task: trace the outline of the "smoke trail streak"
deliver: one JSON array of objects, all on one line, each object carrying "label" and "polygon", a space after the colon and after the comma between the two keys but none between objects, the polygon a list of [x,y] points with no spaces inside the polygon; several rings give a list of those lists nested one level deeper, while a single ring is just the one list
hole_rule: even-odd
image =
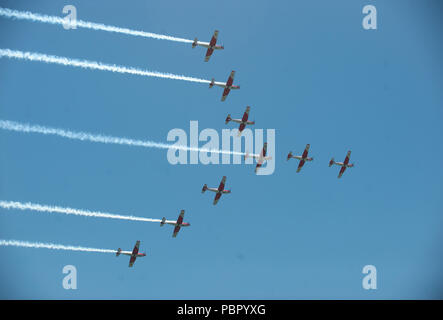
[{"label": "smoke trail streak", "polygon": [[187,81],[201,83],[209,83],[211,81],[182,75],[177,75],[169,73],[163,73],[155,71],[150,71],[129,67],[114,65],[110,65],[99,62],[84,60],[73,59],[69,58],[30,52],[25,52],[16,50],[4,49],[0,49],[0,58],[3,57],[13,58],[23,60],[34,61],[57,64],[67,66],[77,67],[86,69],[108,71],[116,73],[129,74],[151,77],[165,78],[170,79]]},{"label": "smoke trail streak", "polygon": [[[135,36],[163,40],[176,41],[174,42],[192,43],[192,40],[157,34],[148,32],[133,30],[127,28],[123,28],[96,23],[83,21],[81,20],[76,20],[75,24],[77,27],[95,30],[118,33]],[[64,18],[53,16],[43,15],[34,13],[27,11],[19,11],[6,8],[0,8],[0,16],[22,20],[29,20],[29,21],[46,23],[56,25],[69,25],[69,22]]]},{"label": "smoke trail streak", "polygon": [[107,144],[115,144],[132,146],[149,148],[168,149],[172,149],[188,151],[213,153],[245,156],[245,153],[226,150],[211,149],[191,147],[183,145],[174,145],[149,141],[137,140],[132,139],[93,134],[84,132],[75,132],[62,129],[47,127],[36,125],[25,124],[7,120],[0,120],[0,129],[26,133],[38,133],[46,135],[54,135],[69,139],[102,143]]},{"label": "smoke trail streak", "polygon": [[148,222],[161,222],[161,219],[155,219],[132,216],[121,215],[101,212],[69,208],[69,207],[50,206],[31,203],[29,202],[25,203],[10,201],[6,201],[0,200],[0,207],[6,209],[28,210],[40,212],[53,213],[59,213],[69,215],[74,215],[90,217],[101,218],[115,219],[135,221]]},{"label": "smoke trail streak", "polygon": [[117,250],[106,249],[92,248],[76,246],[69,246],[57,244],[47,243],[33,242],[14,240],[6,240],[0,239],[0,246],[13,246],[17,247],[36,248],[43,248],[55,250],[61,250],[80,251],[87,252],[110,253],[116,253]]}]

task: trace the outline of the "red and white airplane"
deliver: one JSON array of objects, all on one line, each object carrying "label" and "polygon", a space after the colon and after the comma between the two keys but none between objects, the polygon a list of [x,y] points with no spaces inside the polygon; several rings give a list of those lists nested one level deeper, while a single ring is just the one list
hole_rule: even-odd
[{"label": "red and white airplane", "polygon": [[329,167],[330,167],[335,164],[336,165],[341,166],[340,172],[339,173],[338,178],[341,178],[347,167],[348,168],[354,167],[354,164],[349,164],[350,157],[351,153],[351,151],[348,151],[345,159],[344,162],[335,162],[333,157],[329,163]]},{"label": "red and white airplane", "polygon": [[246,110],[244,113],[243,117],[240,119],[232,119],[230,114],[228,114],[227,119],[226,117],[225,124],[226,124],[231,121],[235,122],[240,124],[238,134],[238,136],[241,136],[243,130],[245,129],[246,125],[254,125],[255,123],[255,121],[248,121],[249,114],[250,110],[250,106],[247,106]]},{"label": "red and white airplane", "polygon": [[315,159],[312,157],[308,157],[309,147],[310,149],[310,144],[307,144],[303,153],[301,156],[293,155],[290,151],[287,157],[287,160],[294,158],[300,160],[298,167],[296,172],[299,173],[306,161],[312,161]]},{"label": "red and white airplane", "polygon": [[177,220],[178,221],[167,221],[165,217],[163,217],[161,223],[160,221],[160,226],[164,226],[166,224],[173,225],[175,226],[172,237],[173,236],[175,238],[180,230],[181,227],[185,227],[190,226],[190,224],[185,222],[183,222],[184,214],[184,210],[181,210],[180,214]]},{"label": "red and white airplane", "polygon": [[224,189],[226,180],[226,176],[223,176],[223,177],[218,188],[213,188],[207,187],[207,185],[205,183],[202,189],[202,193],[203,193],[207,190],[211,191],[216,193],[214,200],[213,205],[216,205],[223,193],[224,194],[231,193],[231,190],[226,190]]},{"label": "red and white airplane", "polygon": [[221,101],[225,101],[225,100],[229,93],[231,89],[240,89],[240,86],[234,85],[233,84],[235,73],[235,71],[232,71],[226,83],[220,82],[216,82],[213,77],[209,85],[209,88],[211,88],[215,85],[224,88],[223,94],[221,100]]},{"label": "red and white airplane", "polygon": [[132,267],[137,257],[142,257],[146,256],[146,253],[139,253],[140,240],[137,240],[135,245],[132,251],[122,251],[121,248],[118,248],[116,255],[117,256],[119,256],[121,254],[130,256],[129,267]]},{"label": "red and white airplane", "polygon": [[259,155],[246,153],[246,154],[244,157],[245,161],[247,157],[252,157],[256,159],[257,163],[255,170],[255,173],[257,173],[258,169],[261,167],[265,160],[270,160],[273,158],[268,156],[267,155],[267,142],[265,142],[262,150],[260,154]]},{"label": "red and white airplane", "polygon": [[206,56],[204,62],[208,62],[214,50],[219,50],[224,49],[224,45],[216,45],[219,30],[215,30],[210,42],[199,42],[197,38],[195,38],[191,48],[195,48],[197,45],[200,46],[207,48]]}]

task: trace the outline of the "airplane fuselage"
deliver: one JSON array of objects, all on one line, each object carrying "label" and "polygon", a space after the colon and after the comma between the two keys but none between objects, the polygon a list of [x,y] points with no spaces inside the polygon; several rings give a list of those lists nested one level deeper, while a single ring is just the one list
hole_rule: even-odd
[{"label": "airplane fuselage", "polygon": [[224,49],[224,47],[219,45],[211,45],[210,43],[206,42],[202,42],[198,41],[196,44],[196,45],[204,47],[209,49],[218,50]]},{"label": "airplane fuselage", "polygon": [[342,167],[346,167],[349,168],[354,166],[354,164],[352,164],[341,162],[334,162],[334,164]]},{"label": "airplane fuselage", "polygon": [[190,226],[190,223],[185,222],[181,223],[179,223],[172,221],[166,221],[165,224],[167,224],[175,226],[185,227]]},{"label": "airplane fuselage", "polygon": [[136,257],[143,257],[147,255],[144,253],[140,253],[134,254],[130,251],[120,251],[119,255],[120,253],[120,255],[124,255]]},{"label": "airplane fuselage", "polygon": [[227,89],[239,89],[240,87],[241,86],[233,85],[232,86],[232,81],[228,81],[227,83],[219,82],[214,82],[214,85]]},{"label": "airplane fuselage", "polygon": [[245,125],[247,124],[247,120],[237,119],[231,119],[231,121],[236,123]]},{"label": "airplane fuselage", "polygon": [[291,157],[302,161],[310,161],[314,159],[310,157],[308,157],[298,156],[296,155]]},{"label": "airplane fuselage", "polygon": [[262,165],[265,160],[269,160],[271,158],[266,156],[267,155],[267,151],[265,147],[262,150],[262,151],[257,159],[257,165]]},{"label": "airplane fuselage", "polygon": [[215,188],[209,188],[208,186],[207,190],[217,193],[217,195],[220,195],[226,193],[230,193],[230,191],[229,190],[225,190],[221,189],[222,190]]}]

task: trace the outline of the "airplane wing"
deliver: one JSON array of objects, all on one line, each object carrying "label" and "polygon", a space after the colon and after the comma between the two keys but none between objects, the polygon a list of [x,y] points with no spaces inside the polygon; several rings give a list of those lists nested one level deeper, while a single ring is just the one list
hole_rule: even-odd
[{"label": "airplane wing", "polygon": [[213,48],[216,44],[218,35],[218,31],[216,30],[213,35],[209,44],[208,50],[207,50],[205,58],[205,62],[208,62],[214,50]]},{"label": "airplane wing", "polygon": [[266,156],[267,152],[267,143],[265,143],[263,147],[263,156]]},{"label": "airplane wing", "polygon": [[218,30],[215,30],[212,38],[211,39],[210,44],[211,46],[215,46],[217,41],[218,35]]},{"label": "airplane wing", "polygon": [[141,241],[137,240],[133,250],[132,253],[134,255],[136,255],[137,254],[139,250],[140,242]]},{"label": "airplane wing", "polygon": [[310,144],[307,144],[304,151],[302,155],[303,158],[306,158],[308,154],[310,146]]},{"label": "airplane wing", "polygon": [[341,177],[345,171],[346,169],[346,167],[344,166],[342,166],[339,173],[338,178],[342,178]]},{"label": "airplane wing", "polygon": [[213,205],[216,205],[218,202],[221,196],[221,194],[217,193],[215,196],[213,203]]},{"label": "airplane wing", "polygon": [[131,256],[130,258],[129,267],[132,267],[135,262],[136,258],[136,256]]},{"label": "airplane wing", "polygon": [[137,255],[139,250],[140,242],[141,241],[137,240],[132,252],[131,259],[130,257],[129,267],[132,267],[136,259],[136,255]]},{"label": "airplane wing", "polygon": [[238,128],[239,132],[239,134],[240,136],[242,132],[245,128],[247,126],[243,123],[242,122],[239,126],[239,130]]},{"label": "airplane wing", "polygon": [[247,122],[247,121],[249,117],[250,108],[248,105],[242,117],[241,121],[243,122]]},{"label": "airplane wing", "polygon": [[180,214],[175,224],[175,225],[179,225],[180,226],[182,224],[184,216],[184,210],[181,210]]},{"label": "airplane wing", "polygon": [[223,176],[223,177],[219,185],[218,190],[219,191],[223,191],[225,186],[226,180],[226,176]]},{"label": "airplane wing", "polygon": [[302,168],[305,162],[304,160],[301,160],[299,163],[298,167],[296,172],[299,173]]},{"label": "airplane wing", "polygon": [[348,151],[346,157],[344,161],[344,164],[348,164],[350,159],[351,151]]},{"label": "airplane wing", "polygon": [[178,225],[176,226],[175,227],[173,233],[173,237],[175,238],[180,230],[181,227]]},{"label": "airplane wing", "polygon": [[182,222],[183,222],[184,214],[185,211],[183,210],[181,210],[180,214],[176,222],[176,224],[173,233],[173,237],[175,238],[180,230]]},{"label": "airplane wing", "polygon": [[228,79],[228,82],[231,82],[231,85],[233,83],[235,75],[235,71],[231,71],[231,73]]},{"label": "airplane wing", "polygon": [[209,47],[207,50],[206,55],[204,61],[207,62],[208,62],[214,50],[213,48]]},{"label": "airplane wing", "polygon": [[223,92],[223,94],[221,100],[221,101],[225,101],[227,96],[228,96],[228,95],[230,91],[230,90],[229,88],[225,88]]},{"label": "airplane wing", "polygon": [[231,73],[225,85],[225,87],[221,101],[225,101],[225,100],[231,89],[230,87],[232,86],[234,80],[235,72],[236,71],[231,71]]},{"label": "airplane wing", "polygon": [[257,163],[261,165],[262,163],[263,165],[264,160],[268,160],[269,158],[270,157],[266,157],[267,153],[267,143],[264,143],[263,148],[259,156],[257,157],[258,156],[254,157],[259,159],[257,159]]}]

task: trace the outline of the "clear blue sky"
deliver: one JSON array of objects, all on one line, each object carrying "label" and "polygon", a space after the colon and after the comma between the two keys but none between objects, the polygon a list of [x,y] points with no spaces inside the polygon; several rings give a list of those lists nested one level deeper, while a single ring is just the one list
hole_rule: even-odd
[{"label": "clear blue sky", "polygon": [[[241,88],[220,103],[221,89],[201,84],[77,69],[55,65],[0,59],[0,119],[164,142],[171,128],[189,129],[189,120],[198,120],[200,127],[223,130],[226,115],[240,116],[248,104],[257,128],[276,128],[276,172],[269,176],[255,176],[253,166],[235,165],[169,165],[165,150],[146,149],[72,141],[61,138],[1,131],[0,136],[0,198],[150,217],[175,219],[183,208],[192,227],[183,229],[176,239],[171,238],[172,227],[155,224],[0,210],[0,238],[130,250],[136,240],[141,240],[141,250],[148,253],[129,270],[128,258],[105,254],[0,247],[0,298],[53,299],[175,299],[238,298],[269,299],[350,298],[354,299],[441,298],[443,287],[442,220],[443,198],[442,142],[443,57],[441,9],[439,1],[234,1],[136,1],[129,5],[120,1],[0,1],[3,7],[61,16],[64,4],[76,5],[79,19],[193,39],[209,40],[215,28],[226,50],[215,53],[208,64],[203,61],[205,50],[185,44],[81,29],[67,31],[59,26],[0,18],[0,47],[112,63],[223,81],[232,69]],[[233,193],[222,197],[217,207],[212,205],[213,194],[200,194],[202,184],[216,185],[224,174]],[[315,160],[296,175],[296,161],[285,162],[288,150],[300,153],[308,142]],[[378,273],[378,290],[368,292],[361,287],[363,265],[376,265]],[[373,3],[378,9],[378,31],[362,29],[362,7]],[[62,268],[70,263],[78,268],[78,290],[64,290]],[[341,162],[349,149],[356,166],[337,179],[339,168],[326,165],[332,156]]]}]

